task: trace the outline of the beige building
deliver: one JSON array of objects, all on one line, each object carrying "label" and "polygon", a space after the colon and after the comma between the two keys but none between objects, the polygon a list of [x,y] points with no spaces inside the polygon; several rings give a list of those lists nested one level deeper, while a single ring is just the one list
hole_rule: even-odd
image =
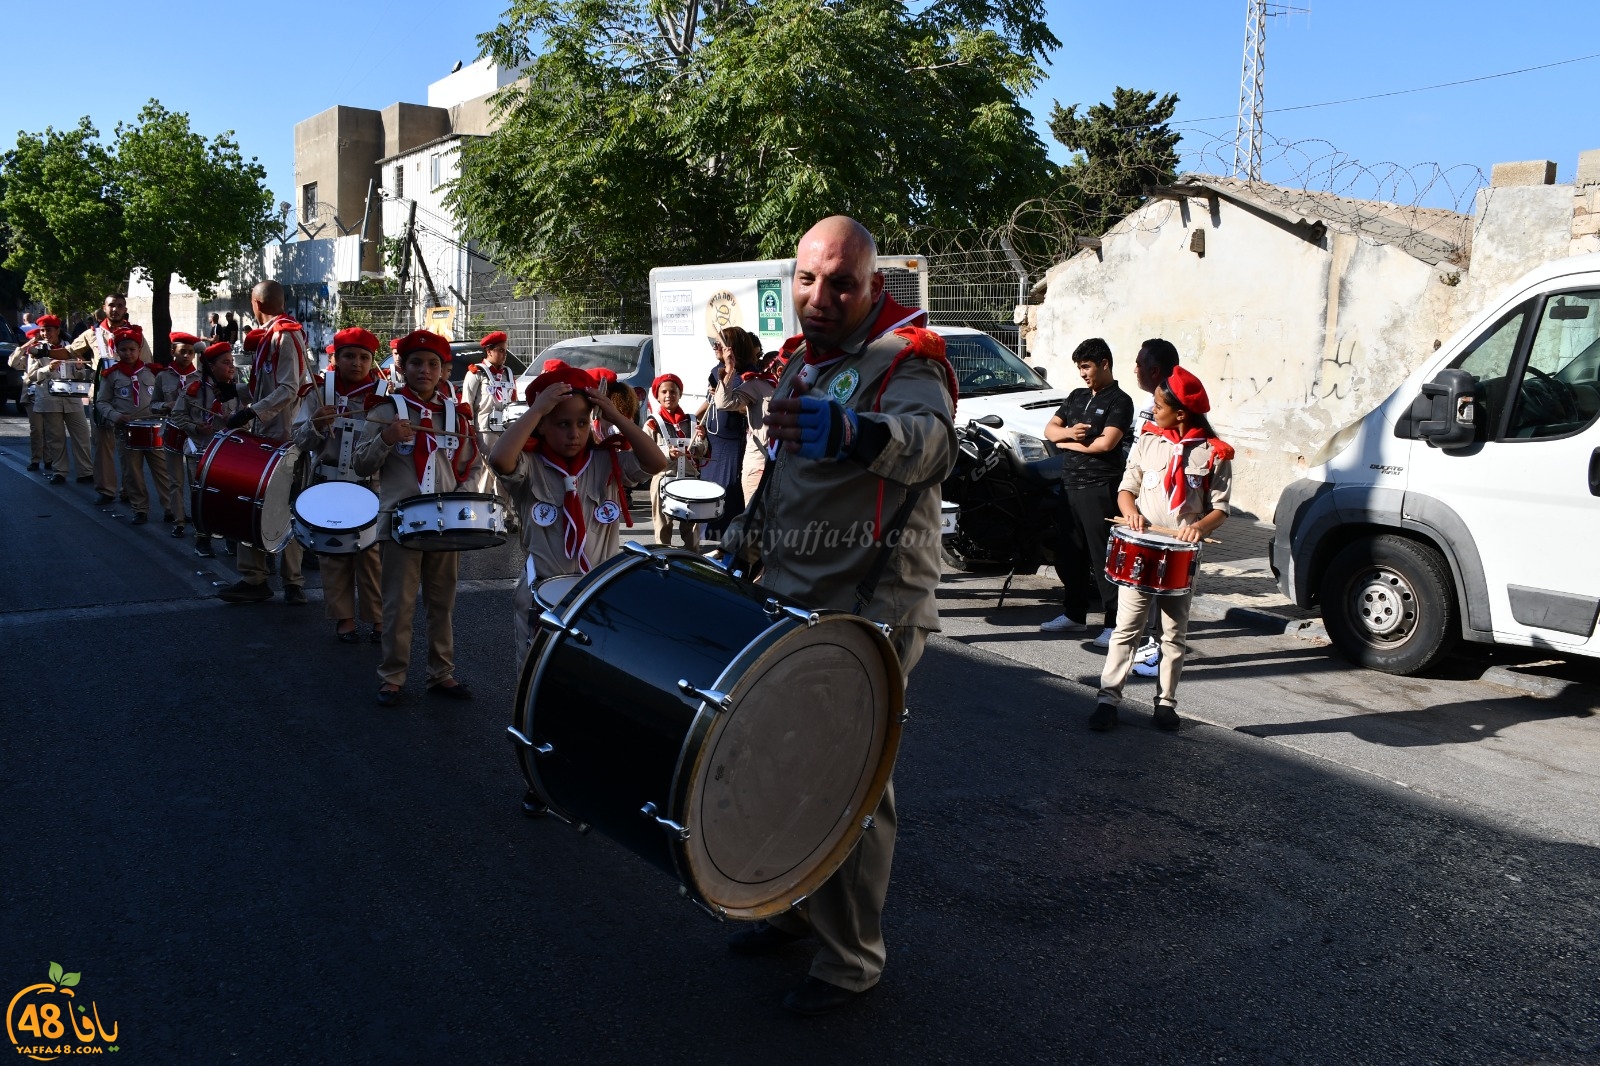
[{"label": "beige building", "polygon": [[1600,246],[1600,151],[1583,153],[1574,185],[1555,185],[1553,162],[1499,164],[1470,216],[1198,175],[1185,176],[1074,257],[1055,265],[1033,291],[1038,303],[1018,309],[1031,362],[1043,364],[1056,382],[1073,381],[1070,353],[1085,337],[1102,336],[1111,343],[1124,387],[1133,388],[1132,359],[1143,339],[1160,336],[1171,340],[1211,393],[1213,425],[1240,451],[1235,464],[1235,501],[1241,508],[1270,518],[1279,492],[1340,427],[1366,414],[1498,290],[1540,262]]}]

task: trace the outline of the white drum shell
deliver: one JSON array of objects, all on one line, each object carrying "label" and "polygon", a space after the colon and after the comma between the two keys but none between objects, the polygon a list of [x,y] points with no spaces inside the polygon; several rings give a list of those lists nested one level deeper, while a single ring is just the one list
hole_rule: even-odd
[{"label": "white drum shell", "polygon": [[716,484],[699,479],[684,478],[664,483],[660,490],[662,513],[677,520],[700,522],[714,520],[723,514],[725,506],[725,490]]},{"label": "white drum shell", "polygon": [[394,506],[391,525],[391,536],[399,545],[416,550],[469,550],[494,547],[506,541],[506,530],[504,502],[489,493],[451,492],[416,496],[401,500]]}]

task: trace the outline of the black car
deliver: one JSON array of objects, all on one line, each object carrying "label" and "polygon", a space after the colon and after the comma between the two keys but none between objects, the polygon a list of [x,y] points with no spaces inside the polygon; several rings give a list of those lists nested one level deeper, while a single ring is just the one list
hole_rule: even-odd
[{"label": "black car", "polygon": [[5,319],[0,317],[0,411],[3,411],[5,402],[9,400],[14,404],[19,414],[25,413],[23,399],[23,380],[22,371],[10,367],[10,359],[16,348],[25,339],[22,334]]}]

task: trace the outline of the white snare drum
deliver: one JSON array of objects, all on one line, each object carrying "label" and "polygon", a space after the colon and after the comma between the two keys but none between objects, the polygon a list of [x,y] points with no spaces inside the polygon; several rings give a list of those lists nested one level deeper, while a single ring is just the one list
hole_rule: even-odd
[{"label": "white snare drum", "polygon": [[376,543],[380,508],[378,496],[363,486],[346,482],[326,482],[306,488],[293,502],[293,536],[306,548],[320,555],[351,554],[365,550]]},{"label": "white snare drum", "polygon": [[662,484],[660,491],[662,513],[674,519],[697,522],[714,520],[723,514],[725,503],[725,490],[717,484],[700,479],[682,478]]},{"label": "white snare drum", "polygon": [[448,492],[406,498],[395,505],[392,518],[391,535],[398,544],[409,549],[425,551],[461,551],[495,547],[505,542],[507,534],[503,501],[494,495],[474,492]]},{"label": "white snare drum", "polygon": [[92,382],[52,379],[48,384],[47,388],[48,394],[56,396],[85,397],[90,396],[92,391]]}]

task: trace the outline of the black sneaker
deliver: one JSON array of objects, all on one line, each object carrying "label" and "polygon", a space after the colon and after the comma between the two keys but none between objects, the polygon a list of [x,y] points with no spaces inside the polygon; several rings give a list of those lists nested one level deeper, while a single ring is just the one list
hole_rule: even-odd
[{"label": "black sneaker", "polygon": [[1154,708],[1154,723],[1157,728],[1169,731],[1179,730],[1180,720],[1174,707],[1168,705],[1156,704]]},{"label": "black sneaker", "polygon": [[76,483],[83,484],[92,483],[94,479],[92,474],[87,474],[83,475],[80,475],[75,478]]},{"label": "black sneaker", "polygon": [[195,548],[195,554],[200,557],[205,558],[215,558],[215,553],[209,536],[202,535],[196,539]]},{"label": "black sneaker", "polygon": [[241,580],[218,591],[218,598],[229,603],[255,603],[264,602],[272,598],[272,591],[266,583],[253,583]]},{"label": "black sneaker", "polygon": [[132,526],[140,526],[148,523],[148,515],[144,512],[136,512],[131,522]]},{"label": "black sneaker", "polygon": [[111,504],[115,498],[112,495],[104,493],[99,493],[96,500],[96,504],[100,506],[105,506]]},{"label": "black sneaker", "polygon": [[1118,712],[1116,706],[1110,703],[1100,702],[1090,717],[1088,723],[1090,729],[1096,731],[1109,731],[1118,724]]},{"label": "black sneaker", "polygon": [[283,594],[285,604],[296,606],[306,605],[308,601],[303,589],[300,585],[289,584],[284,586]]},{"label": "black sneaker", "polygon": [[65,478],[63,474],[52,472],[47,475],[47,482],[53,485],[61,485],[65,483]]},{"label": "black sneaker", "polygon": [[30,472],[37,472],[40,468],[40,463],[37,461],[33,461],[28,464],[26,469]]}]

